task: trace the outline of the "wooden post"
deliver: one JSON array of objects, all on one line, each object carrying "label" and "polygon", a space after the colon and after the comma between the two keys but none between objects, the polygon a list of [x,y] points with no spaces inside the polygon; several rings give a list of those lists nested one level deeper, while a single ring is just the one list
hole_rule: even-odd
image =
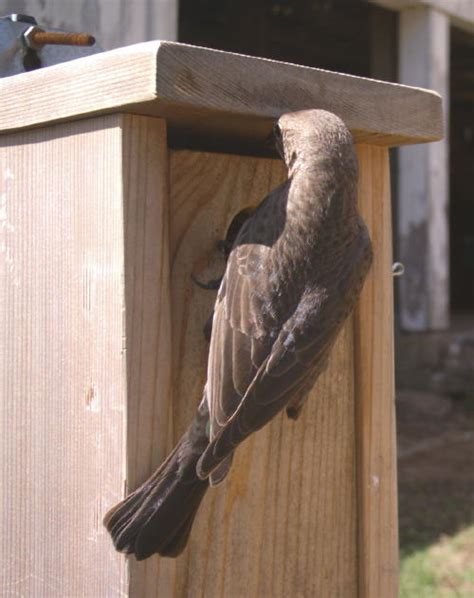
[{"label": "wooden post", "polygon": [[392,241],[388,149],[370,146],[359,146],[360,175],[359,186],[359,203],[361,213],[369,229],[374,249],[374,262],[363,290],[355,316],[355,336],[354,343],[356,408],[358,483],[359,498],[358,505],[359,596],[394,598],[398,597],[398,542],[397,477],[394,380],[393,365],[393,306]]},{"label": "wooden post", "polygon": [[[2,595],[118,595],[148,597],[332,596],[373,598],[397,596],[396,454],[394,437],[391,243],[387,145],[426,141],[440,136],[440,100],[430,92],[295,66],[174,44],[153,43],[112,52],[0,81],[0,206],[4,271],[2,325],[4,375],[2,410],[4,460],[2,464]],[[376,258],[356,313],[345,325],[333,351],[328,369],[317,383],[299,421],[279,417],[240,447],[230,476],[224,485],[209,492],[199,513],[186,551],[176,560],[154,557],[140,563],[115,553],[100,520],[107,509],[154,470],[190,420],[203,390],[207,349],[202,330],[215,296],[192,284],[191,273],[200,278],[217,275],[224,265],[215,247],[237,211],[256,204],[287,175],[281,161],[257,155],[276,115],[311,106],[336,111],[349,125],[357,142],[360,165],[360,206],[372,234]],[[26,95],[29,100],[21,114],[11,108],[11,99]]]},{"label": "wooden post", "polygon": [[166,134],[164,121],[133,116],[110,115],[3,136],[0,153],[3,249],[2,359],[5,369],[2,381],[3,517],[2,551],[3,575],[1,593],[42,596],[120,595],[126,588],[126,562],[110,550],[110,542],[101,524],[105,508],[123,495],[125,479],[131,483],[166,453],[166,438],[158,434],[168,426],[170,369],[169,350],[170,339],[167,229]]},{"label": "wooden post", "polygon": [[[446,329],[449,325],[449,226],[448,217],[449,197],[448,164],[448,140],[446,138],[434,144],[401,148],[399,155],[399,175],[398,228],[399,258],[405,265],[406,275],[400,281],[400,320],[403,328],[410,331]],[[444,13],[425,6],[401,10],[399,24],[399,78],[402,83],[430,87],[442,94],[445,102],[445,114],[449,114],[449,17]]]}]

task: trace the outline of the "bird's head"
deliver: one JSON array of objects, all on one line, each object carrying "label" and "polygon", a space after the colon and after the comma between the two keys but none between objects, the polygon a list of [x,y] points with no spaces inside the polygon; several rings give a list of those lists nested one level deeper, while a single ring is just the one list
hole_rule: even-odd
[{"label": "bird's head", "polygon": [[354,152],[352,136],[343,121],[336,115],[327,111],[318,109],[313,109],[283,114],[274,125],[273,133],[277,150],[289,169],[290,176],[296,169],[309,167],[317,163],[321,160],[334,159],[346,161],[348,166],[354,162]]}]

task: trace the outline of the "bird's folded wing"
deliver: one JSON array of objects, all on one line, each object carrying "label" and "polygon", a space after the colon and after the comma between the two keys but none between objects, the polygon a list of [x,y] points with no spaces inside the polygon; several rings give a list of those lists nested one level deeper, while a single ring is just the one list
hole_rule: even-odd
[{"label": "bird's folded wing", "polygon": [[[274,288],[287,284],[276,276],[278,265],[274,263],[274,248],[270,245],[256,242],[251,230],[243,230],[240,239],[230,256],[226,273],[215,306],[206,391],[211,421],[211,443],[201,459],[198,469],[200,476],[206,477],[251,433],[260,428],[282,409],[301,388],[307,388],[319,373],[317,362],[321,361],[321,367],[331,342],[330,327],[324,316],[331,318],[330,307],[324,298],[309,294],[298,297],[292,296],[293,288]],[[259,226],[253,217],[253,227]]]},{"label": "bird's folded wing", "polygon": [[[212,424],[211,442],[198,463],[198,475],[203,478],[208,476],[244,439],[267,423],[293,399],[298,392],[309,389],[325,365],[327,354],[334,339],[329,330],[322,327],[320,333],[312,329],[313,334],[301,334],[296,322],[301,323],[300,314],[292,316],[273,343],[270,350],[258,367],[251,359],[251,351],[252,339],[233,329],[221,311],[217,316],[218,335],[223,339],[224,350],[213,355],[213,364],[207,388]],[[248,364],[247,376],[252,378],[246,388],[239,386],[239,382],[244,379],[245,373],[241,373],[242,363]],[[232,395],[233,405],[229,399]]]}]

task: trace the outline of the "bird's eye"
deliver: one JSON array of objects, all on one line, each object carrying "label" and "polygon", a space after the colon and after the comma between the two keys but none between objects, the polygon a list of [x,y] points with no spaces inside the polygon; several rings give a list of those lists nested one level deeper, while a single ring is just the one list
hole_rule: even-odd
[{"label": "bird's eye", "polygon": [[281,139],[282,135],[280,127],[277,122],[274,126],[273,129],[273,131],[275,138],[280,139]]}]

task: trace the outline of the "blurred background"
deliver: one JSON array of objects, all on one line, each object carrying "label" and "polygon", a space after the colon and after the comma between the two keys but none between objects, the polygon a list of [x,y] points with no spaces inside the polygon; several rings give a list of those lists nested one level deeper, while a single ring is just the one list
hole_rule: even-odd
[{"label": "blurred background", "polygon": [[0,15],[19,13],[33,15],[41,26],[93,33],[104,50],[152,39],[172,40],[301,64],[351,74],[434,89],[444,97],[446,139],[440,142],[394,150],[391,156],[393,196],[394,258],[405,265],[405,276],[395,280],[396,300],[396,352],[401,564],[401,597],[474,597],[474,147],[474,0],[46,0],[0,0]]}]

